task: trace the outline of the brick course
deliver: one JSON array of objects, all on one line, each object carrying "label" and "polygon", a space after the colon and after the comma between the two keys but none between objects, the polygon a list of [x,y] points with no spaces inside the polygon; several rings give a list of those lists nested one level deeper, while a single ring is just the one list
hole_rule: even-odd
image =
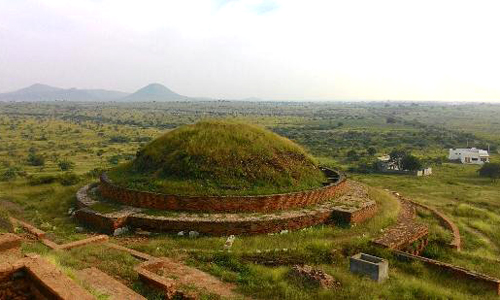
[{"label": "brick course", "polygon": [[128,206],[124,209],[126,213],[118,212],[105,214],[94,211],[90,208],[95,202],[88,193],[94,186],[89,185],[82,188],[77,194],[77,205],[80,209],[76,211],[76,217],[85,224],[104,232],[111,233],[118,227],[127,226],[164,232],[197,231],[204,234],[216,235],[274,233],[283,230],[295,230],[319,224],[334,222],[353,224],[362,222],[374,216],[377,211],[377,206],[375,202],[367,198],[358,208],[343,208],[336,201],[342,202],[342,198],[328,201],[306,209],[259,215],[249,214],[194,214],[184,213],[178,216],[160,216],[150,215],[137,211],[132,211]]},{"label": "brick course", "polygon": [[[329,181],[326,186],[311,190],[282,194],[247,196],[190,196],[172,195],[143,191],[129,189],[117,185],[112,182],[104,172],[101,176],[99,189],[102,196],[111,200],[135,207],[150,208],[163,210],[180,211],[213,212],[267,212],[297,208],[308,206],[320,203],[339,195],[344,191],[346,179],[343,175],[332,170],[324,169],[325,174],[329,177]],[[330,175],[337,175],[334,177]]]}]

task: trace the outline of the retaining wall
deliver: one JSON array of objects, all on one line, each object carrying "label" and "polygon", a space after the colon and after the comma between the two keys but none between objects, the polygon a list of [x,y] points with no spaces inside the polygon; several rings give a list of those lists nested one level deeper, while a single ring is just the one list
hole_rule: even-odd
[{"label": "retaining wall", "polygon": [[432,207],[419,203],[410,199],[404,199],[419,207],[429,211],[433,213],[439,219],[440,223],[451,231],[453,236],[453,240],[449,244],[451,248],[455,249],[460,252],[461,246],[461,239],[459,231],[458,226],[451,221],[448,217],[436,209]]},{"label": "retaining wall", "polygon": [[164,194],[130,189],[119,186],[115,184],[108,178],[107,174],[103,173],[100,178],[101,183],[99,187],[101,195],[105,198],[127,205],[135,207],[150,208],[162,210],[179,211],[214,212],[267,212],[304,207],[314,205],[337,196],[343,192],[345,187],[345,176],[333,170],[322,168],[323,172],[328,176],[329,180],[326,186],[315,189],[297,192],[281,194],[246,196],[188,196]]},{"label": "retaining wall", "polygon": [[80,209],[75,212],[78,220],[83,223],[104,232],[111,233],[119,227],[128,226],[144,229],[148,229],[155,232],[163,232],[196,231],[203,234],[223,236],[233,234],[237,235],[246,234],[275,233],[284,230],[295,230],[319,224],[335,222],[346,223],[360,223],[372,217],[377,212],[377,204],[373,201],[367,202],[363,207],[350,210],[341,210],[342,220],[338,218],[336,212],[338,208],[330,203],[319,204],[313,209],[295,211],[295,213],[283,212],[266,216],[256,217],[240,217],[215,217],[211,214],[207,217],[198,217],[197,213],[190,217],[176,217],[156,216],[126,209],[125,212],[119,212],[103,214],[91,209],[91,204],[95,202],[87,194],[93,185],[87,185],[77,192],[77,205]]}]

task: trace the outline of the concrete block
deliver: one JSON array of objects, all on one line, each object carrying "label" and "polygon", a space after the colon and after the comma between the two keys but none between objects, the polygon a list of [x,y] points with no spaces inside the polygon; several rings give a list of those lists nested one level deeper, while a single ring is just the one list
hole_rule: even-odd
[{"label": "concrete block", "polygon": [[350,272],[363,275],[368,275],[371,279],[380,283],[381,282],[388,278],[388,261],[384,259],[378,257],[363,253],[358,253],[350,258]]}]

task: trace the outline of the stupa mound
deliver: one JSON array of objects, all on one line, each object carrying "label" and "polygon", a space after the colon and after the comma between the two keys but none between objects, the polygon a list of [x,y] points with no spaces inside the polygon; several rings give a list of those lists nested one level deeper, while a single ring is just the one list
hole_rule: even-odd
[{"label": "stupa mound", "polygon": [[187,125],[171,131],[156,139],[139,151],[135,160],[108,172],[108,176],[114,183],[129,188],[171,194],[194,195],[243,195],[272,194],[297,191],[321,187],[326,180],[324,173],[320,170],[316,162],[302,147],[287,139],[258,126],[235,122],[223,121],[203,121],[192,125]]},{"label": "stupa mound", "polygon": [[370,200],[366,192],[353,193],[356,189],[351,188],[341,173],[322,167],[301,147],[287,139],[257,126],[227,121],[205,121],[192,125],[187,125],[171,131],[151,142],[138,152],[134,160],[102,174],[100,183],[85,186],[77,194],[77,219],[101,231],[112,232],[120,227],[127,226],[155,231],[172,232],[197,232],[214,235],[267,233],[298,229],[335,220],[345,223],[357,223],[373,216],[376,211],[376,203]]}]

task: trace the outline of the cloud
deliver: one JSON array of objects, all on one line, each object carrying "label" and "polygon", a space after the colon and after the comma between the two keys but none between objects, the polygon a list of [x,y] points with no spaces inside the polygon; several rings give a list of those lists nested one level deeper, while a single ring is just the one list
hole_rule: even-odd
[{"label": "cloud", "polygon": [[188,0],[184,1],[74,0],[21,0],[0,2],[0,90],[9,90],[36,82],[65,86],[108,87],[125,90],[132,90],[150,82],[161,82],[184,94],[231,98],[253,96],[278,99],[477,99],[500,99],[500,58],[500,41],[494,38],[500,21],[495,14],[500,6],[496,1],[479,1],[476,6],[467,1],[423,1],[415,2],[384,0],[323,1],[275,0]]}]

